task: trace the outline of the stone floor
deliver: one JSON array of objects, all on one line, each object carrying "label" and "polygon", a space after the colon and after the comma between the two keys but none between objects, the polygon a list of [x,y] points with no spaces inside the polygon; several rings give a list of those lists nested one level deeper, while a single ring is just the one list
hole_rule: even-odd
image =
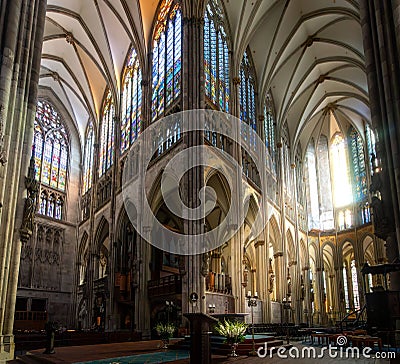
[{"label": "stone floor", "polygon": [[[160,340],[154,340],[152,341],[132,342],[83,346],[68,347],[56,348],[56,354],[52,355],[46,355],[42,354],[43,350],[36,350],[31,352],[38,359],[43,359],[43,362],[59,364],[73,363],[128,356],[160,351]],[[216,364],[234,363],[243,364],[263,363],[274,364],[280,363],[284,364],[292,362],[297,364],[318,363],[336,364],[337,362],[363,364],[373,364],[400,363],[400,351],[397,355],[397,359],[375,359],[371,354],[371,358],[347,359],[344,352],[342,357],[331,358],[326,351],[323,357],[315,359],[303,358],[286,358],[288,359],[281,358],[274,354],[272,358],[268,357],[265,358],[241,356],[237,358],[227,358],[223,356],[213,356],[212,362]],[[190,364],[189,359],[170,362],[172,364]],[[305,344],[298,342],[292,344],[301,351]],[[315,346],[318,355],[322,347]]]}]

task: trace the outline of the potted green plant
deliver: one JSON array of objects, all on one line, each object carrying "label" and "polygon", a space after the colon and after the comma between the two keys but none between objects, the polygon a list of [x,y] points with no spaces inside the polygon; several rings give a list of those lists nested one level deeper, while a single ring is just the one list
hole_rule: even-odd
[{"label": "potted green plant", "polygon": [[160,337],[162,341],[163,344],[162,348],[166,349],[168,346],[169,340],[173,335],[176,329],[175,325],[174,325],[170,323],[163,324],[165,323],[158,323],[155,327],[155,329],[157,333]]},{"label": "potted green plant", "polygon": [[225,320],[220,322],[216,325],[215,329],[220,335],[226,337],[225,342],[229,344],[231,348],[231,353],[227,356],[235,357],[239,356],[236,353],[236,349],[239,343],[243,342],[245,339],[245,333],[248,326],[246,323],[238,321],[233,321]]}]

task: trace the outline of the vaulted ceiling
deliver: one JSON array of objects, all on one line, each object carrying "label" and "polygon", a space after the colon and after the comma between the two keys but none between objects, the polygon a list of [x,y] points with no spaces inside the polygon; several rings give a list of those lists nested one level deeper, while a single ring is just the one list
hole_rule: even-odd
[{"label": "vaulted ceiling", "polygon": [[[267,90],[272,89],[278,127],[287,120],[292,142],[306,145],[310,137],[326,132],[331,109],[339,126],[344,128],[351,122],[361,130],[363,120],[369,121],[368,94],[358,4],[357,0],[223,0],[230,32],[236,72],[245,49],[249,46],[255,66],[260,104]],[[88,120],[98,120],[106,85],[110,86],[115,98],[119,98],[121,77],[124,62],[131,45],[136,47],[143,65],[147,68],[147,55],[153,21],[158,7],[159,0],[48,0],[40,80],[40,86],[51,89],[65,106],[78,127],[82,140]],[[203,9],[202,0],[184,0],[184,8],[194,13],[196,9]]]}]

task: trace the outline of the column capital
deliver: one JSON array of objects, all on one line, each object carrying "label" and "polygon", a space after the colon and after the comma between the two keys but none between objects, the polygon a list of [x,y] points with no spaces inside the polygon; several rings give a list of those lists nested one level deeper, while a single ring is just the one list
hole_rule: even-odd
[{"label": "column capital", "polygon": [[234,77],[232,80],[234,85],[236,86],[240,84],[241,82],[241,81],[240,77]]},{"label": "column capital", "polygon": [[261,247],[261,246],[265,245],[265,242],[262,240],[260,240],[255,243],[255,248]]},{"label": "column capital", "polygon": [[292,260],[294,261],[291,261],[288,263],[289,267],[295,265],[297,265],[297,261],[296,260]]},{"label": "column capital", "polygon": [[283,257],[283,252],[278,252],[273,255],[275,257],[273,258]]}]

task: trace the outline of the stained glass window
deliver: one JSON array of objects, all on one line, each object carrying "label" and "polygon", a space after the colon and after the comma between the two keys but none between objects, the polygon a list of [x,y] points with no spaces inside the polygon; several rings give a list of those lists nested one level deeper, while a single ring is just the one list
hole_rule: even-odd
[{"label": "stained glass window", "polygon": [[110,91],[108,91],[104,104],[100,129],[100,144],[99,167],[99,175],[100,177],[111,167],[113,163],[114,147],[114,116],[115,112],[113,99]]},{"label": "stained glass window", "polygon": [[320,228],[319,202],[318,185],[317,173],[316,164],[316,157],[314,141],[312,139],[307,147],[306,158],[306,169],[308,181],[308,187],[306,191],[307,195],[308,213],[308,222],[310,230],[314,228]]},{"label": "stained glass window", "polygon": [[374,167],[372,164],[372,155],[376,156],[376,140],[375,135],[372,129],[370,128],[368,124],[366,124],[365,129],[365,133],[366,137],[367,147],[370,163],[370,169],[372,173]]},{"label": "stained glass window", "polygon": [[346,208],[344,215],[345,220],[345,224],[346,228],[347,228],[351,227],[353,223],[352,222],[353,218],[352,220],[352,214],[351,210],[347,209]]},{"label": "stained glass window", "polygon": [[181,92],[181,69],[182,47],[182,19],[181,8],[179,2],[175,0],[163,0],[160,10],[155,28],[153,41],[152,64],[152,119],[153,121],[164,114],[164,111],[177,99]]},{"label": "stained glass window", "polygon": [[253,67],[248,54],[248,51],[246,51],[243,57],[240,68],[240,90],[239,94],[240,100],[240,119],[252,127],[256,132],[256,111],[255,88],[255,80]]},{"label": "stained glass window", "polygon": [[34,132],[32,152],[34,153],[36,175],[36,179],[45,185],[65,192],[68,166],[68,136],[64,125],[59,114],[52,105],[45,101],[38,101],[37,106],[36,115],[34,123]]},{"label": "stained glass window", "polygon": [[92,185],[93,172],[92,167],[93,169],[93,156],[94,140],[94,136],[93,127],[90,123],[86,133],[85,150],[84,162],[83,185],[83,194],[87,193],[91,189]]},{"label": "stained glass window", "polygon": [[123,83],[122,109],[121,130],[121,152],[124,153],[137,138],[142,128],[142,89],[141,85],[142,79],[142,75],[138,57],[136,52],[133,48],[127,61],[125,71]]},{"label": "stained glass window", "polygon": [[347,150],[345,142],[343,137],[340,133],[336,133],[332,138],[331,147],[331,153],[330,157],[333,169],[334,203],[335,207],[342,207],[353,203],[352,188],[349,177],[349,169],[347,157]]},{"label": "stained glass window", "polygon": [[274,165],[275,167],[276,159],[276,146],[275,135],[276,135],[274,115],[273,108],[273,102],[272,97],[270,92],[268,92],[264,103],[264,125],[265,143]]},{"label": "stained glass window", "polygon": [[354,197],[356,202],[360,202],[366,199],[368,195],[367,182],[366,168],[365,163],[365,158],[363,146],[363,141],[359,133],[352,127],[351,127],[349,135],[349,145],[351,153],[351,158],[353,173],[353,179]]},{"label": "stained glass window", "polygon": [[299,142],[296,152],[295,161],[296,167],[295,172],[296,170],[296,181],[297,195],[297,199],[298,203],[304,206],[304,191],[303,174],[302,153],[301,146]]},{"label": "stained glass window", "polygon": [[229,112],[230,89],[229,80],[229,52],[227,40],[227,35],[224,26],[224,17],[220,5],[217,0],[210,0],[207,4],[205,13],[204,24],[204,60],[205,82],[205,92],[210,101],[222,111]]},{"label": "stained glass window", "polygon": [[287,122],[286,121],[282,129],[282,141],[283,155],[284,177],[284,181],[286,189],[287,194],[292,194],[293,189],[292,188],[291,171],[290,173],[291,168],[290,157],[290,148],[289,131]]}]

